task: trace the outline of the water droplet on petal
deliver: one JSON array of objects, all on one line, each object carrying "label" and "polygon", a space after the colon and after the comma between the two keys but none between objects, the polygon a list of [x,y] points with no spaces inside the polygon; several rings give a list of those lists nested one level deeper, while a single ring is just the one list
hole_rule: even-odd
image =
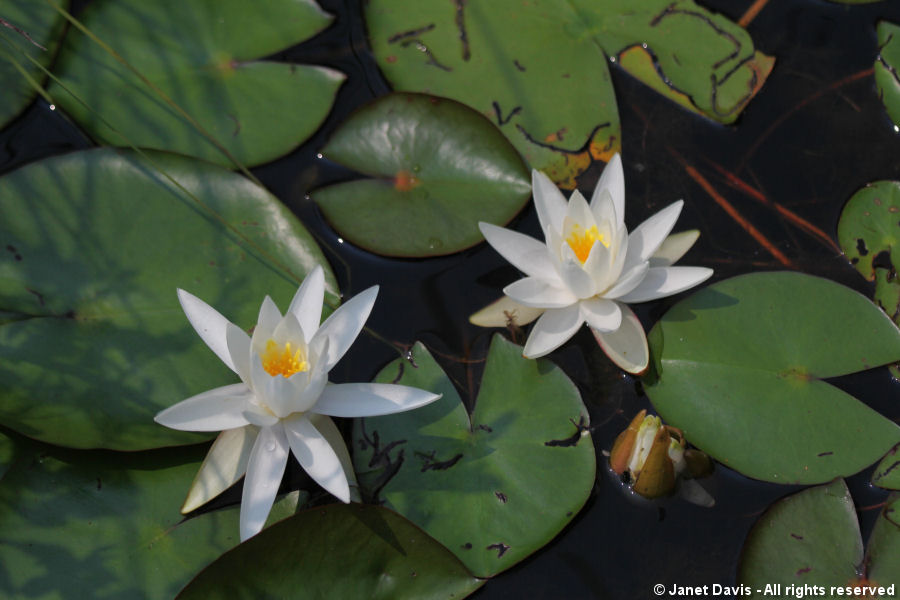
[{"label": "water droplet on petal", "polygon": [[265,449],[269,452],[274,452],[275,450],[275,443],[273,442],[268,442],[265,447]]}]

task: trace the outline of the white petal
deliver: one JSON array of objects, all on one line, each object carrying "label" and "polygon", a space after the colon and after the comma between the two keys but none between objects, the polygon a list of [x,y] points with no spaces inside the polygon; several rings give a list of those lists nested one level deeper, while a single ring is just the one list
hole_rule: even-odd
[{"label": "white petal", "polygon": [[298,344],[302,342],[305,347],[307,343],[305,334],[299,321],[293,313],[286,313],[274,330],[272,337],[277,343],[282,344],[286,342],[291,342],[293,347],[297,348]]},{"label": "white petal", "polygon": [[551,262],[547,245],[529,236],[484,222],[479,222],[479,227],[486,240],[498,253],[519,270],[528,275],[551,281],[558,278]]},{"label": "white petal", "polygon": [[248,421],[242,415],[252,393],[245,384],[241,383],[216,388],[191,397],[158,413],[154,418],[156,422],[173,429],[188,431],[221,431],[247,425]]},{"label": "white petal", "polygon": [[260,428],[271,427],[278,423],[280,419],[269,412],[265,412],[262,408],[251,405],[243,413],[243,415],[248,422],[252,425]]},{"label": "white petal", "polygon": [[699,230],[690,230],[669,235],[649,259],[650,266],[654,267],[669,266],[681,259],[693,245],[699,237],[700,233]]},{"label": "white petal", "polygon": [[532,170],[532,186],[534,201],[541,227],[545,231],[549,228],[557,232],[561,231],[567,205],[565,197],[557,187],[548,177],[538,170]]},{"label": "white petal", "polygon": [[177,289],[177,295],[180,303],[190,323],[201,338],[212,351],[231,369],[237,373],[228,348],[226,334],[227,326],[231,323],[224,316],[203,301],[182,289]]},{"label": "white petal", "polygon": [[252,425],[221,432],[212,445],[192,483],[181,510],[183,514],[191,512],[233,485],[245,474],[251,450],[259,430]]},{"label": "white petal", "polygon": [[608,191],[613,202],[617,219],[617,225],[621,226],[624,222],[625,188],[624,174],[620,155],[617,153],[610,160],[604,169],[592,196],[591,201],[591,206],[593,209],[598,198],[604,190]]},{"label": "white petal", "polygon": [[318,358],[325,370],[329,371],[347,351],[363,327],[371,311],[378,293],[378,286],[373,286],[362,292],[343,304],[323,322],[314,336],[314,340],[323,336],[328,338],[329,342],[325,349]]},{"label": "white petal", "polygon": [[586,321],[589,326],[600,331],[613,331],[619,328],[622,320],[622,312],[618,304],[615,301],[598,298],[593,298],[581,301],[580,306],[582,318]]},{"label": "white petal", "polygon": [[298,289],[289,307],[287,312],[294,315],[297,319],[304,333],[304,340],[309,342],[320,325],[325,288],[324,272],[321,266],[317,265],[306,277]]},{"label": "white petal", "polygon": [[468,322],[481,327],[506,327],[511,325],[518,326],[523,326],[533,321],[543,313],[544,309],[526,306],[505,295],[470,316]]},{"label": "white petal", "polygon": [[578,303],[568,307],[560,309],[551,309],[544,312],[534,325],[526,343],[523,354],[526,358],[536,358],[548,354],[563,344],[574,335],[583,322]]},{"label": "white petal", "polygon": [[515,301],[526,306],[531,306],[537,308],[561,308],[572,304],[578,300],[572,293],[562,287],[555,287],[544,281],[533,277],[525,277],[503,288],[504,293]]},{"label": "white petal", "polygon": [[357,480],[349,451],[341,433],[331,418],[327,416],[311,413],[306,416],[313,425],[322,435],[337,455],[345,476],[350,487],[350,501],[361,502]]},{"label": "white petal", "polygon": [[603,293],[603,298],[615,299],[627,294],[640,285],[648,271],[650,265],[646,262],[642,262],[632,268],[621,276],[617,282],[610,289]]},{"label": "white petal", "polygon": [[228,323],[226,327],[226,340],[227,346],[232,362],[234,370],[245,384],[251,385],[251,369],[250,365],[251,353],[251,340],[247,333],[232,323]]},{"label": "white petal", "polygon": [[261,338],[267,339],[272,337],[273,332],[282,319],[282,315],[272,299],[267,295],[262,302],[259,313],[256,327],[254,330],[254,339],[257,339],[257,333],[259,333]]},{"label": "white petal", "polygon": [[599,242],[596,242],[591,249],[585,262],[582,268],[589,278],[592,284],[591,287],[583,297],[590,297],[609,287],[615,282],[615,278],[618,274],[613,274],[611,270],[612,257],[610,248]]},{"label": "white petal", "polygon": [[590,273],[585,270],[582,265],[575,256],[573,251],[566,244],[563,250],[563,260],[559,263],[558,271],[565,286],[571,294],[578,298],[587,298],[593,296],[597,291],[595,283]]},{"label": "white petal", "polygon": [[[291,408],[291,400],[298,392],[297,385],[281,375],[270,375],[264,368],[258,356],[254,355],[251,361],[252,370],[251,374],[253,389],[258,399],[277,417],[284,417],[293,412]],[[262,413],[263,424],[269,420],[270,415]],[[250,421],[256,424],[262,424],[255,421]]]},{"label": "white petal", "polygon": [[337,417],[359,417],[378,416],[411,410],[428,404],[440,398],[440,395],[413,387],[391,384],[367,383],[347,383],[345,384],[330,384],[326,386],[313,410],[317,413]]},{"label": "white petal", "polygon": [[[594,215],[582,194],[576,189],[572,194],[569,201],[565,216],[569,219],[568,223],[575,223],[586,230],[597,224],[595,221]],[[567,222],[564,218],[564,227],[563,236],[567,237],[570,232],[565,230],[567,227]]]},{"label": "white petal", "polygon": [[[314,365],[313,371],[302,375],[307,378],[302,388],[298,386],[298,395],[291,401],[292,411],[297,412],[305,412],[311,409],[315,405],[319,398],[328,381],[328,373],[325,369],[318,365]],[[302,374],[296,374],[292,377],[300,378]]]},{"label": "white petal", "polygon": [[285,432],[292,451],[300,464],[313,480],[344,503],[349,502],[349,485],[340,460],[337,454],[325,438],[305,416],[298,416],[284,421]]},{"label": "white petal", "polygon": [[594,218],[598,226],[606,241],[611,241],[616,232],[620,229],[618,215],[616,214],[614,202],[608,190],[601,190],[599,193],[595,190],[590,206]]},{"label": "white petal", "polygon": [[677,220],[683,207],[683,201],[679,200],[658,212],[639,225],[636,229],[629,233],[628,246],[625,269],[627,269],[634,265],[648,260],[651,255],[655,252],[667,237]]},{"label": "white petal", "polygon": [[649,269],[641,284],[631,292],[618,299],[624,302],[642,302],[676,294],[701,283],[710,277],[713,273],[712,269],[701,267],[655,267]]},{"label": "white petal", "polygon": [[620,305],[622,312],[622,321],[620,327],[614,331],[608,332],[602,332],[592,329],[595,338],[603,350],[614,363],[627,372],[634,374],[639,374],[646,370],[649,362],[649,352],[646,337],[642,325],[631,309],[624,305]]},{"label": "white petal", "polygon": [[265,523],[281,482],[287,461],[289,448],[281,422],[273,426],[261,429],[250,453],[243,489],[240,513],[240,537],[242,542],[259,532]]}]

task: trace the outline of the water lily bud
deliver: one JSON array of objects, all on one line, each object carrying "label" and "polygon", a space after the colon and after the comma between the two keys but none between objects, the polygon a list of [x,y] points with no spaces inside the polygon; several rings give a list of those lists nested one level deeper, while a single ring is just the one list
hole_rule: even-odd
[{"label": "water lily bud", "polygon": [[628,472],[633,490],[646,498],[656,498],[670,494],[675,489],[678,477],[696,477],[708,474],[711,469],[711,461],[704,453],[694,450],[686,450],[686,441],[680,429],[664,425],[658,416],[648,415],[646,410],[642,410],[633,419],[626,430],[619,434],[610,453],[610,468],[619,475]]},{"label": "water lily bud", "polygon": [[[659,420],[657,416],[656,422],[648,427],[649,431],[656,425],[654,438],[643,463],[638,465],[639,471],[633,485],[633,490],[645,498],[656,498],[670,494],[674,489],[676,481],[676,473],[674,463],[669,455],[669,451],[672,440],[667,430],[658,425]],[[679,457],[683,456],[683,447]]]},{"label": "water lily bud", "polygon": [[628,467],[634,447],[639,427],[643,421],[647,411],[644,409],[636,415],[627,428],[617,436],[610,454],[609,459],[611,468],[616,474],[621,475],[625,472]]}]

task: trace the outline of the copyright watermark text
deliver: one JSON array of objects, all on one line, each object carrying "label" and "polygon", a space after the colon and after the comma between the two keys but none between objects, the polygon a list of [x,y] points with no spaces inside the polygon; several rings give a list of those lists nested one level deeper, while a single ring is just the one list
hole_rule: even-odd
[{"label": "copyright watermark text", "polygon": [[747,597],[755,595],[776,597],[787,596],[799,599],[812,596],[847,597],[893,597],[895,592],[895,585],[884,586],[862,585],[834,586],[825,586],[806,584],[768,584],[761,588],[755,589],[745,585],[728,586],[719,584],[689,586],[673,584],[667,586],[663,584],[655,584],[652,589],[655,596],[679,598],[724,596],[722,597]]}]

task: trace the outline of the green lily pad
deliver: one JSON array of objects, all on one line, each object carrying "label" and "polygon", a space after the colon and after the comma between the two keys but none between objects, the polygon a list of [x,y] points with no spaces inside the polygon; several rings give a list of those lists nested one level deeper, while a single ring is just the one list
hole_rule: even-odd
[{"label": "green lily pad", "polygon": [[353,504],[326,506],[305,511],[266,530],[223,556],[207,568],[178,595],[178,600],[252,598],[289,598],[301,596],[307,598],[376,599],[392,600],[413,599],[418,600],[462,598],[485,583],[473,577],[448,550],[397,514],[383,508]]},{"label": "green lily pad", "polygon": [[54,72],[72,95],[57,84],[48,89],[58,104],[96,139],[104,143],[168,150],[198,157],[231,167],[235,164],[216,144],[223,146],[241,165],[261,164],[285,154],[311,136],[326,117],[345,75],[328,68],[258,60],[309,38],[329,25],[331,18],[312,0],[261,0],[252,4],[238,0],[159,1],[127,0],[93,1],[82,14],[83,24],[203,128],[217,143],[211,142],[173,106],[100,45],[76,29],[67,36]]},{"label": "green lily pad", "polygon": [[801,491],[777,502],[763,515],[751,531],[745,544],[739,570],[739,581],[755,590],[780,583],[782,588],[776,596],[789,597],[786,585],[846,586],[857,577],[857,567],[863,563],[864,551],[854,504],[846,485],[841,478],[829,484]]},{"label": "green lily pad", "polygon": [[[868,542],[866,562],[867,566],[867,578],[871,585],[887,586],[891,585],[900,586],[900,538],[900,494],[895,493],[889,498],[876,523]],[[882,595],[886,599],[888,595]]]},{"label": "green lily pad", "polygon": [[887,316],[862,295],[828,280],[792,272],[775,272],[744,275],[719,282],[674,305],[648,335],[658,378],[645,389],[665,422],[682,430],[687,439],[714,458],[750,477],[781,483],[819,483],[856,472],[883,456],[900,438],[898,426],[823,379],[843,375],[900,360],[900,333]]},{"label": "green lily pad", "polygon": [[421,91],[451,98],[469,105],[494,120],[531,166],[544,171],[564,187],[575,188],[575,178],[595,159],[606,161],[621,148],[621,134],[615,96],[608,70],[608,57],[647,85],[689,109],[722,122],[733,122],[767,77],[773,60],[755,51],[749,35],[742,28],[688,0],[542,1],[496,0],[489,3],[436,3],[413,0],[372,0],[364,4],[370,40],[378,65],[397,91]]},{"label": "green lily pad", "polygon": [[[32,63],[27,57],[32,58],[45,68],[49,66],[57,49],[65,21],[49,2],[6,2],[0,10],[0,88],[3,92],[0,107],[0,129],[24,109],[37,95],[36,84],[43,82],[46,77],[40,67]],[[64,8],[68,7],[68,0],[62,0],[58,3]]]},{"label": "green lily pad", "polygon": [[886,21],[880,21],[876,28],[878,39],[879,54],[874,64],[874,75],[877,92],[882,101],[889,116],[895,125],[900,126],[900,77],[897,72],[897,68],[900,63],[900,26]]},{"label": "green lily pad", "polygon": [[[870,538],[867,555],[863,555],[863,543],[853,501],[843,480],[839,479],[826,485],[804,490],[779,501],[769,508],[749,534],[743,550],[738,579],[743,584],[772,598],[797,598],[798,594],[826,596],[888,597],[878,593],[878,588],[898,584],[898,566],[900,559],[900,528],[897,521],[898,496],[892,497],[882,512]],[[870,593],[854,594],[854,586],[874,586]]]},{"label": "green lily pad", "polygon": [[[157,411],[207,389],[237,382],[236,377],[202,342],[184,316],[175,293],[181,287],[204,300],[242,328],[254,326],[262,299],[268,294],[286,308],[301,277],[317,264],[325,266],[331,293],[337,288],[323,255],[301,223],[269,193],[249,181],[222,168],[175,155],[151,154],[156,167],[129,150],[100,149],[61,156],[28,165],[0,178],[0,214],[11,216],[0,221],[0,309],[11,316],[0,325],[0,423],[27,436],[60,445],[132,450],[201,441],[209,436],[169,430],[152,422]],[[199,199],[199,204],[157,172],[159,166]]]},{"label": "green lily pad", "polygon": [[337,130],[323,150],[325,156],[357,171],[376,178],[337,184],[316,190],[312,195],[329,221],[346,240],[376,253],[393,256],[419,257],[449,254],[479,243],[483,238],[478,228],[479,220],[501,225],[508,222],[530,198],[530,173],[515,150],[490,121],[471,109],[454,101],[416,94],[392,94],[378,99],[355,113]]},{"label": "green lily pad", "polygon": [[[870,184],[855,193],[843,208],[838,226],[838,238],[844,254],[866,279],[875,282],[875,301],[892,319],[895,323],[900,324],[900,283],[897,279],[897,270],[900,265],[900,191],[900,181],[879,181]],[[900,370],[892,366],[892,374],[900,379]],[[887,260],[876,262],[876,258]]]},{"label": "green lily pad", "polygon": [[588,428],[588,415],[576,387],[561,370],[548,361],[523,359],[520,348],[497,335],[493,338],[474,410],[470,416],[446,374],[421,343],[413,347],[413,364],[399,360],[389,364],[376,378],[378,382],[395,382],[441,393],[443,398],[422,409],[385,417],[359,419],[354,422],[354,462],[363,491],[414,522],[456,554],[477,577],[490,577],[512,566],[548,543],[582,507],[593,486],[596,459]]},{"label": "green lily pad", "polygon": [[882,460],[876,468],[872,476],[872,483],[877,486],[887,489],[900,490],[900,445],[893,448]]},{"label": "green lily pad", "polygon": [[0,588],[8,600],[91,598],[98,600],[136,598],[171,598],[193,575],[239,541],[237,507],[209,513],[183,522],[178,508],[205,451],[201,447],[124,455],[98,451],[68,451],[64,454],[36,444],[26,448],[0,483]]}]

